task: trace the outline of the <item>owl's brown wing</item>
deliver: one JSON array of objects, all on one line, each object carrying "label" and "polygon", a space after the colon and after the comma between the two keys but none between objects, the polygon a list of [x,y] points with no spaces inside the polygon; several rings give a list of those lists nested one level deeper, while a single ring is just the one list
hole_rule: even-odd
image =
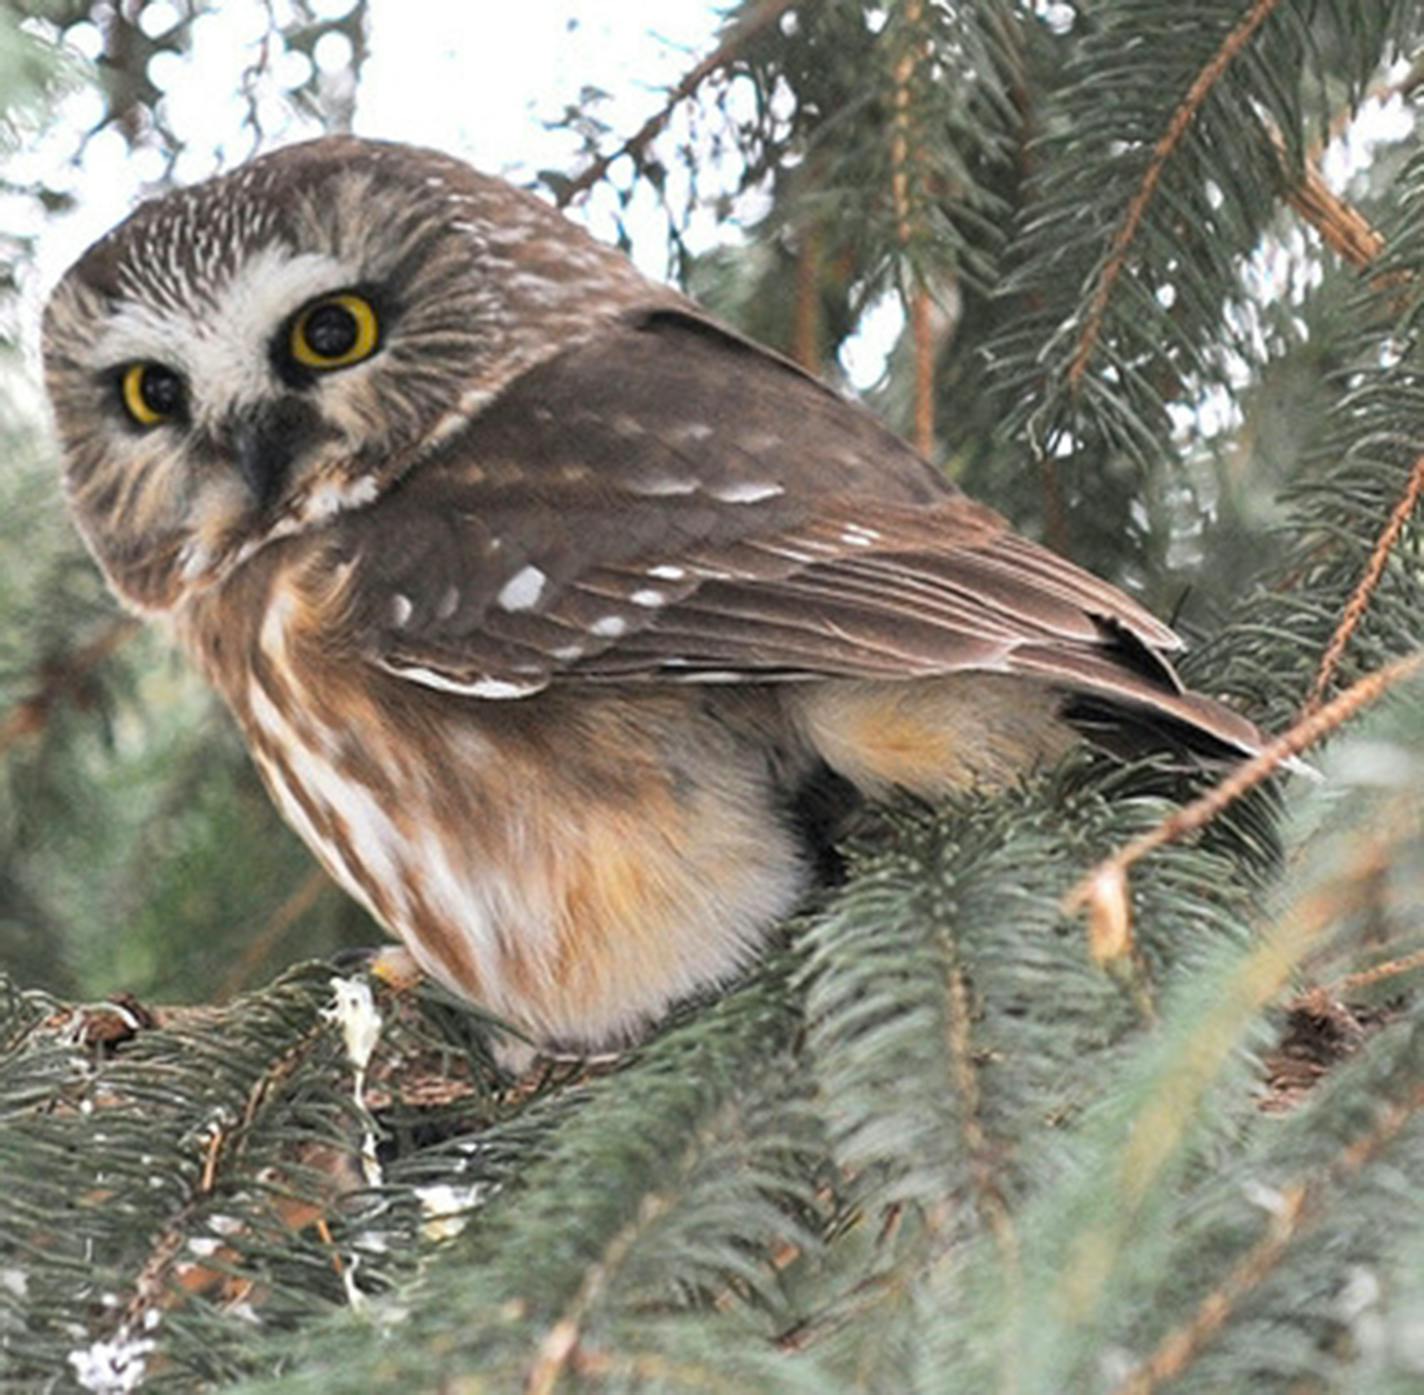
[{"label": "owl's brown wing", "polygon": [[362,650],[382,667],[428,686],[482,698],[512,699],[567,682],[757,682],[837,676],[892,679],[977,670],[1035,676],[1090,699],[1173,718],[1229,750],[1254,751],[1262,739],[1254,727],[1217,703],[1184,691],[1163,654],[1181,647],[1175,635],[1120,591],[1010,531],[1001,517],[944,483],[912,450],[862,410],[784,361],[693,315],[662,309],[638,316],[524,374],[470,424],[422,460],[376,508],[345,517],[344,548],[355,559],[353,620]]}]

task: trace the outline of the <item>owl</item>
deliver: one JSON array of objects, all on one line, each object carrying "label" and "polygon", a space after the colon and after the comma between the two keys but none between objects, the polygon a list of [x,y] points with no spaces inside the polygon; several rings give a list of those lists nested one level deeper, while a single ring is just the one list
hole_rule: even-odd
[{"label": "owl", "polygon": [[91,551],[125,605],[168,622],[230,707],[275,804],[332,876],[403,942],[422,970],[545,1045],[586,1051],[630,1040],[675,1001],[734,975],[823,873],[837,819],[858,801],[999,787],[1060,756],[1084,732],[1231,759],[1260,748],[1257,728],[1215,701],[1185,690],[1169,663],[1178,638],[1120,591],[1012,531],[1000,516],[961,493],[870,415],[792,364],[721,325],[532,196],[431,150],[340,136],[283,148],[223,176],[144,204],[67,271],[44,313],[44,360],[71,507]]}]

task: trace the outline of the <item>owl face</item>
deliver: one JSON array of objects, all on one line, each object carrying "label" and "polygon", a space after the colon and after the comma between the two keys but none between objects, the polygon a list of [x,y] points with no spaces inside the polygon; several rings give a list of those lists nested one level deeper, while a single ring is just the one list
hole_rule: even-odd
[{"label": "owl face", "polygon": [[[323,526],[340,512],[372,503],[421,457],[457,431],[521,371],[584,337],[623,302],[647,301],[648,285],[621,256],[580,235],[544,204],[434,152],[350,138],[328,138],[277,151],[230,174],[150,202],[86,252],[54,290],[44,321],[44,370],[64,453],[70,501],[91,548],[122,597],[139,609],[168,611],[219,581],[269,541]],[[601,314],[587,314],[591,281]]]}]

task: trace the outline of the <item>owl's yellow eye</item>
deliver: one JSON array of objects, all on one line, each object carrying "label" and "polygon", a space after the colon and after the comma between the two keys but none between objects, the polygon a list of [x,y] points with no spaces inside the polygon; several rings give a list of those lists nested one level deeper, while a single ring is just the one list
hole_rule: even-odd
[{"label": "owl's yellow eye", "polygon": [[369,357],[379,345],[379,323],[375,309],[366,299],[354,293],[347,292],[325,297],[303,310],[292,325],[288,348],[295,363],[311,369],[330,370],[354,365]]},{"label": "owl's yellow eye", "polygon": [[124,407],[133,421],[142,427],[152,427],[174,418],[182,411],[185,392],[182,378],[174,371],[160,364],[149,362],[138,362],[125,367],[120,380],[120,394]]}]

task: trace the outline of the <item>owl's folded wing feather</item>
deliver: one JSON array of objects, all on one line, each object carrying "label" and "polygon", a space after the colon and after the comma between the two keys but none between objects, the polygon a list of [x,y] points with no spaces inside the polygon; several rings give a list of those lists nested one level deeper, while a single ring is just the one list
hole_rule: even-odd
[{"label": "owl's folded wing feather", "polygon": [[353,617],[364,653],[387,670],[442,690],[507,700],[569,682],[757,682],[835,677],[906,678],[975,670],[1035,677],[1107,706],[1159,713],[1231,751],[1255,751],[1262,739],[1252,725],[1212,700],[1185,692],[1164,656],[1181,646],[1175,635],[1120,591],[1012,532],[1000,517],[947,485],[912,450],[859,409],[789,364],[694,316],[658,309],[533,369],[411,471],[384,503],[380,524],[354,513],[341,524],[354,567]]}]

